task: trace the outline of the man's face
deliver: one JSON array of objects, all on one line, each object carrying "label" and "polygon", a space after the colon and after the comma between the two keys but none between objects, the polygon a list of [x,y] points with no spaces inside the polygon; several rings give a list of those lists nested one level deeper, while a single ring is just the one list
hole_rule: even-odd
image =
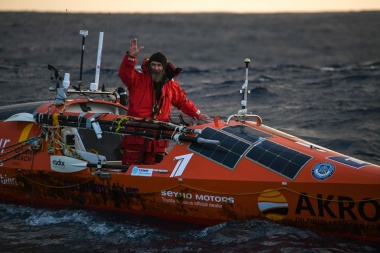
[{"label": "man's face", "polygon": [[158,82],[162,81],[163,75],[164,75],[163,66],[160,62],[152,61],[150,64],[150,71],[152,78],[154,82]]}]

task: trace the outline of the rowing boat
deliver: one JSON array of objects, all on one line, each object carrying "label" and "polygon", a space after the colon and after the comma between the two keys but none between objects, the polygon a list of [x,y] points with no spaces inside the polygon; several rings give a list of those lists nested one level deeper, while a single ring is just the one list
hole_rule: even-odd
[{"label": "rowing boat", "polygon": [[[110,90],[90,90],[63,88],[58,85],[53,89],[55,96],[53,101],[38,102],[0,107],[0,198],[2,202],[23,204],[38,203],[64,208],[71,207],[101,210],[113,210],[208,225],[233,220],[268,219],[281,224],[329,232],[367,240],[380,241],[380,166],[356,159],[309,142],[265,125],[260,116],[248,113],[246,105],[248,89],[248,59],[246,59],[246,80],[242,87],[242,108],[237,113],[224,118],[214,117],[213,122],[203,123],[182,114],[172,114],[169,123],[125,116],[128,110],[127,104],[120,102],[121,88]],[[170,140],[171,145],[165,158],[160,163],[153,165],[136,164],[128,166],[121,164],[120,144],[123,135],[136,135],[151,139]],[[68,94],[86,96],[67,100]],[[49,65],[49,69],[55,72],[55,68]]]}]

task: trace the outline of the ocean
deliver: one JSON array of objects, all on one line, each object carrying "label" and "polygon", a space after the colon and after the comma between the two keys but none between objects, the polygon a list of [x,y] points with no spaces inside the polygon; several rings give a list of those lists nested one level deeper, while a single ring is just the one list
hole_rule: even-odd
[{"label": "ocean", "polygon": [[[50,64],[70,75],[72,85],[79,81],[83,37],[79,34],[79,30],[89,30],[85,40],[83,64],[83,81],[85,88],[95,79],[96,61],[99,32],[104,31],[100,84],[109,87],[123,86],[117,74],[122,57],[128,49],[131,38],[138,38],[138,43],[144,47],[139,56],[139,61],[157,51],[164,52],[171,63],[184,69],[177,79],[189,98],[205,113],[211,116],[227,117],[241,109],[241,96],[239,92],[245,80],[245,59],[250,58],[248,111],[261,116],[264,124],[352,157],[380,165],[380,57],[379,12],[292,14],[230,14],[222,13],[200,14],[84,14],[58,13],[12,13],[2,12],[0,16],[0,106],[37,101],[54,100],[54,93],[48,88],[56,86],[46,65]],[[292,227],[282,226],[263,220],[226,222],[212,227],[204,227],[141,216],[89,210],[42,208],[31,205],[26,207],[6,203],[5,199],[0,201],[0,252],[229,252],[288,252],[297,253],[334,252],[379,252],[380,245]]]}]

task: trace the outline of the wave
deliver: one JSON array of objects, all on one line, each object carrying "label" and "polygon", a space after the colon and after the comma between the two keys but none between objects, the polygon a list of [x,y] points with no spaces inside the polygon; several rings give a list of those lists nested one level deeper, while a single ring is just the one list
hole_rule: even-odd
[{"label": "wave", "polygon": [[[326,248],[334,252],[355,252],[363,248],[363,242],[328,235],[320,234],[307,230],[277,224],[267,220],[234,221],[221,223],[214,226],[204,227],[191,225],[186,223],[167,221],[155,218],[121,214],[112,212],[97,212],[82,210],[60,210],[38,209],[13,205],[0,204],[0,212],[2,219],[2,231],[9,235],[23,231],[25,232],[16,238],[9,236],[0,236],[0,242],[2,246],[2,252],[14,252],[14,247],[27,251],[38,247],[40,252],[104,252],[106,247],[115,252],[220,252],[222,248],[224,252],[272,252],[278,250],[279,246],[287,252],[326,252]],[[368,252],[376,252],[377,245],[365,243]],[[10,219],[12,224],[7,224]]]},{"label": "wave", "polygon": [[265,87],[259,86],[252,89],[251,90],[251,95],[255,96],[259,96],[259,98],[263,98],[264,99],[268,97],[277,97],[278,95],[276,93],[272,92],[267,88]]},{"label": "wave", "polygon": [[303,71],[307,70],[316,71],[317,69],[313,67],[308,66],[300,64],[279,64],[281,65],[277,65],[269,67],[266,69],[273,71],[279,71],[296,72]]}]

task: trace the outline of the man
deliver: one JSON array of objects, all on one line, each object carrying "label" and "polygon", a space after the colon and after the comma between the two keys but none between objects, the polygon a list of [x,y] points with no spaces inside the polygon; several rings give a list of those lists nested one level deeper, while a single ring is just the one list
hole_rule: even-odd
[{"label": "man", "polygon": [[[160,121],[168,122],[172,107],[173,105],[189,116],[194,117],[202,121],[209,122],[211,121],[210,117],[200,112],[191,100],[187,99],[185,92],[173,78],[179,75],[181,71],[181,68],[176,68],[169,62],[164,54],[160,52],[155,53],[141,64],[142,72],[135,69],[137,55],[144,47],[138,47],[136,38],[131,40],[129,48],[121,63],[119,71],[119,76],[128,89],[129,95],[128,116],[153,119]],[[162,161],[169,143],[167,140],[149,140],[142,137],[132,135],[124,136],[122,143],[123,155],[123,164],[154,164]]]}]

